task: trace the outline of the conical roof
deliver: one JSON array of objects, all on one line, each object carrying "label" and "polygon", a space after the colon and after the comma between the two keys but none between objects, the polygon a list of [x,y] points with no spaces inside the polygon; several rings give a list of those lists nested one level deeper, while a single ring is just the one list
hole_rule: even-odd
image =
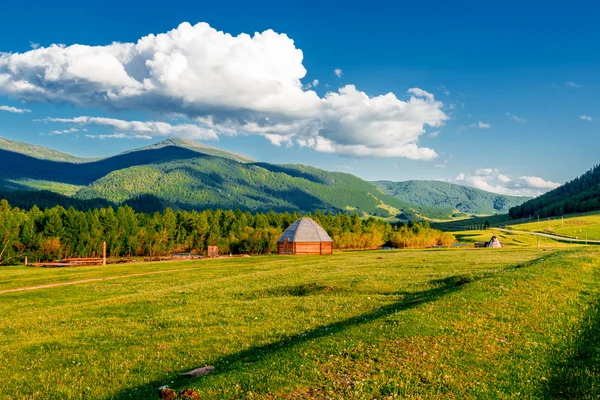
[{"label": "conical roof", "polygon": [[323,228],[310,218],[304,217],[299,219],[287,228],[277,242],[284,242],[286,239],[290,242],[332,242],[332,240]]},{"label": "conical roof", "polygon": [[488,242],[488,247],[497,248],[501,248],[502,246],[502,245],[497,238],[498,237],[494,235],[491,239],[489,243]]}]

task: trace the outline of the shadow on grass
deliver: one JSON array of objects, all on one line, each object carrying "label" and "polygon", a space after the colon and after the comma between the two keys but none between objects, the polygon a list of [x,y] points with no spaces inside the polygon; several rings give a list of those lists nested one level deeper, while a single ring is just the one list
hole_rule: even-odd
[{"label": "shadow on grass", "polygon": [[594,298],[591,303],[589,311],[584,321],[579,327],[579,333],[572,343],[572,348],[567,358],[556,363],[553,367],[554,374],[547,383],[545,394],[545,398],[568,398],[577,399],[594,398],[600,398],[600,298]]},{"label": "shadow on grass", "polygon": [[[286,337],[276,342],[267,345],[257,346],[229,355],[219,358],[214,364],[215,370],[208,376],[211,378],[240,369],[246,368],[249,364],[258,362],[270,356],[310,341],[341,332],[347,329],[369,323],[400,311],[408,310],[429,302],[433,302],[449,294],[460,290],[470,283],[485,278],[487,275],[469,276],[458,275],[439,280],[429,281],[433,288],[415,293],[403,293],[403,298],[396,302],[376,309],[370,312],[330,324],[321,326],[296,335]],[[170,387],[179,390],[190,385],[190,379],[169,374],[158,380],[136,388],[131,388],[120,392],[111,398],[118,399],[145,398],[156,398],[159,387],[169,382]],[[200,365],[193,365],[190,369],[200,367]]]}]

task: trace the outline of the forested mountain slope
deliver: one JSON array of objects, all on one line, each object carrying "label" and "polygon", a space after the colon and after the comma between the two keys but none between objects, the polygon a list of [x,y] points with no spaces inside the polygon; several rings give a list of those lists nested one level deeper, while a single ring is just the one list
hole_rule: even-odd
[{"label": "forested mountain slope", "polygon": [[46,159],[31,156],[26,146],[7,146],[12,150],[0,150],[0,191],[15,204],[25,208],[34,204],[46,206],[53,204],[72,205],[80,210],[89,204],[129,204],[137,210],[150,212],[163,210],[168,207],[179,209],[229,208],[256,211],[290,211],[307,212],[319,209],[329,211],[351,211],[364,215],[394,216],[400,213],[412,213],[412,206],[385,194],[369,183],[350,174],[330,172],[300,165],[276,165],[251,161],[245,157],[185,140],[170,139],[151,146],[126,152],[109,158],[79,162],[57,161],[51,150],[35,152],[41,156],[47,155]]},{"label": "forested mountain slope", "polygon": [[538,216],[543,217],[557,216],[567,214],[600,210],[600,165],[597,165],[581,176],[555,189],[510,210],[510,215],[514,218],[521,218]]},{"label": "forested mountain slope", "polygon": [[510,208],[521,204],[530,198],[510,196],[487,192],[476,188],[438,181],[407,181],[403,182],[383,181],[375,181],[374,184],[385,192],[405,202],[425,207],[430,207],[447,210],[449,214],[457,212],[476,215],[507,213]]}]

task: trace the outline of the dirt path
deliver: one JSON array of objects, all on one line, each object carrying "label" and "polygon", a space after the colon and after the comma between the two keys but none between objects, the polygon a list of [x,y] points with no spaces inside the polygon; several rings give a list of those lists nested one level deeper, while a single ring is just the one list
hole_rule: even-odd
[{"label": "dirt path", "polygon": [[64,286],[94,282],[112,280],[134,277],[167,273],[172,272],[187,271],[205,268],[205,266],[201,267],[178,269],[164,270],[154,271],[143,273],[105,277],[99,278],[93,278],[82,280],[65,282],[33,286],[9,289],[4,290],[0,290],[0,294],[34,290],[50,288]]}]

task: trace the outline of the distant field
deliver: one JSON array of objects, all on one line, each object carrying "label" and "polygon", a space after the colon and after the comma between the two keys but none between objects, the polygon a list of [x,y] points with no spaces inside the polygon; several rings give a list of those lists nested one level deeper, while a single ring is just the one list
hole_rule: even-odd
[{"label": "distant field", "polygon": [[[204,398],[386,398],[390,396],[430,398],[591,397],[600,395],[600,325],[599,286],[600,248],[576,247],[567,250],[507,249],[352,252],[326,257],[287,257],[265,256],[243,259],[52,269],[0,267],[0,385],[4,399],[109,399],[156,398],[157,387],[167,384],[177,390],[192,387]],[[18,292],[1,292],[17,288],[111,277],[115,279]],[[210,375],[190,380],[178,378],[181,372],[208,365],[216,366]]]},{"label": "distant field", "polygon": [[563,236],[583,239],[587,238],[591,240],[600,240],[600,213],[596,212],[590,213],[564,216],[564,218],[560,217],[548,219],[542,219],[539,221],[517,224],[509,224],[510,227],[516,230],[542,232]]}]

